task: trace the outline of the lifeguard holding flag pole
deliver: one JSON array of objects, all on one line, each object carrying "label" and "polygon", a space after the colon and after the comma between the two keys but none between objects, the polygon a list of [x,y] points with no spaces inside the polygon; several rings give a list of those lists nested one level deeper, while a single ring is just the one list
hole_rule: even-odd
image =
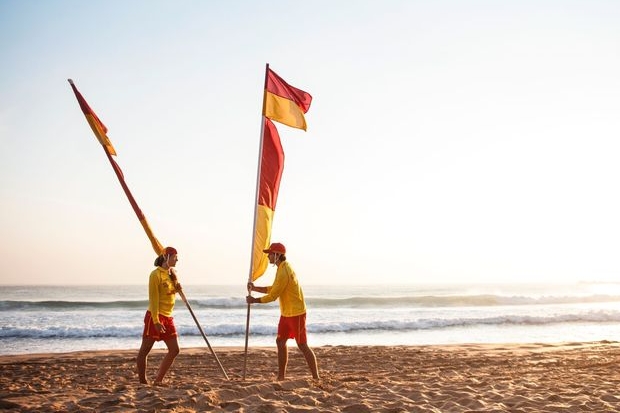
[{"label": "lifeguard holding flag pole", "polygon": [[[307,126],[304,115],[310,107],[312,96],[306,92],[289,85],[266,64],[259,154],[256,187],[251,259],[248,283],[253,282],[265,273],[269,261],[263,250],[269,247],[271,240],[271,230],[284,162],[284,154],[277,129],[271,120],[296,128],[306,130]],[[247,307],[243,376],[245,380],[246,374],[250,312],[250,303]],[[252,291],[248,290],[250,296]]]},{"label": "lifeguard holding flag pole", "polygon": [[[130,203],[149,239],[153,249],[158,256],[162,254],[164,248],[154,235],[144,215],[137,204],[124,179],[123,173],[118,165],[111,156],[116,156],[116,152],[107,135],[107,129],[88,104],[76,87],[72,80],[68,79],[72,89],[84,114],[96,137],[102,146],[111,165]],[[225,371],[216,354],[212,348],[189,303],[182,289],[179,294],[187,307],[201,334],[209,348],[225,378],[230,379]]]}]

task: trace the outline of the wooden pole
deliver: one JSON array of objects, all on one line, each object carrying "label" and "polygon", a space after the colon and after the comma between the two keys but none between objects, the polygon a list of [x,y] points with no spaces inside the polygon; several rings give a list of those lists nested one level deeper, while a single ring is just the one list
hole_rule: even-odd
[{"label": "wooden pole", "polygon": [[[265,91],[267,84],[269,65],[267,62],[265,72],[265,77],[263,93],[263,105],[261,111],[261,124],[260,141],[258,155],[258,160],[256,184],[256,188],[254,208],[254,212],[253,229],[251,246],[249,275],[248,278],[248,284],[252,282],[252,273],[254,261],[254,246],[256,234],[256,223],[260,185],[260,181],[262,161],[264,130],[264,110],[266,95]],[[246,379],[247,356],[248,350],[250,315],[251,304],[247,303],[247,308],[244,358],[243,371],[243,379]],[[248,287],[248,295],[251,295],[251,289]]]},{"label": "wooden pole", "polygon": [[212,348],[208,340],[206,335],[197,319],[182,289],[179,294],[187,307],[200,332],[206,343],[208,347],[215,359],[221,371],[226,379],[230,380],[214,350]]},{"label": "wooden pole", "polygon": [[[112,156],[106,147],[102,145],[108,159],[132,207],[143,227],[151,243],[153,248],[158,255],[162,254],[163,247],[154,235],[146,222],[146,218],[137,204],[124,179],[123,173],[117,163],[113,160]],[[224,369],[208,341],[207,337],[199,323],[183,291],[180,291],[179,294],[186,305],[200,332],[216,360],[220,368],[226,379],[229,379]],[[69,79],[68,80],[79,102],[81,103],[80,98],[85,103],[85,101],[75,86],[73,80]],[[85,115],[86,115],[83,108],[82,109]],[[88,111],[92,111],[89,107]]]}]

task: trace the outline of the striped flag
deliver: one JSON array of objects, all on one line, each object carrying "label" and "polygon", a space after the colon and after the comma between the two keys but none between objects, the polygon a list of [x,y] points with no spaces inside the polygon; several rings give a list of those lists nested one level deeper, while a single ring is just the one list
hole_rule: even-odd
[{"label": "striped flag", "polygon": [[70,78],[69,82],[83,112],[96,137],[102,146],[111,165],[132,207],[149,239],[154,250],[159,257],[163,251],[163,246],[154,235],[144,215],[135,200],[125,181],[123,173],[119,166],[111,156],[116,156],[116,152],[107,135],[108,130],[91,108],[78,90]]},{"label": "striped flag", "polygon": [[270,246],[272,224],[284,163],[284,155],[279,136],[274,124],[268,119],[264,117],[263,144],[261,158],[261,165],[259,185],[258,202],[255,220],[256,220],[255,234],[253,250],[253,265],[251,279],[253,281],[263,275],[269,263],[267,256],[262,251]]},{"label": "striped flag", "polygon": [[107,128],[90,107],[79,91],[77,89],[70,78],[69,82],[79,103],[80,107],[97,139],[104,148],[108,154],[116,156],[115,150],[107,136]]},{"label": "striped flag", "polygon": [[311,95],[304,91],[291,86],[287,83],[279,76],[271,70],[267,68],[267,75],[263,113],[265,117],[295,128],[306,130],[306,123],[304,115],[309,109],[312,99]]},{"label": "striped flag", "polygon": [[296,128],[306,130],[306,123],[304,115],[309,109],[312,99],[311,95],[304,91],[291,86],[267,66],[264,95],[263,114],[263,121],[259,180],[257,190],[257,203],[255,215],[255,227],[252,256],[251,281],[255,280],[264,274],[269,263],[266,254],[262,251],[270,246],[271,240],[271,232],[273,220],[284,163],[284,154],[277,129],[271,120]]}]

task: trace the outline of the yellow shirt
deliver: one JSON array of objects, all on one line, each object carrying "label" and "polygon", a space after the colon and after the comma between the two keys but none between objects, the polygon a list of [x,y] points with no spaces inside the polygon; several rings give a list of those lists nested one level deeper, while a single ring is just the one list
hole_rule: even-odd
[{"label": "yellow shirt", "polygon": [[267,288],[267,295],[260,298],[260,303],[266,303],[274,301],[279,298],[279,303],[282,316],[288,317],[297,316],[306,313],[306,307],[302,290],[299,284],[295,273],[288,262],[284,261],[279,264],[273,285]]},{"label": "yellow shirt", "polygon": [[176,297],[174,284],[167,270],[161,267],[158,267],[151,272],[149,279],[149,310],[154,321],[157,322],[159,314],[169,317],[172,315]]}]

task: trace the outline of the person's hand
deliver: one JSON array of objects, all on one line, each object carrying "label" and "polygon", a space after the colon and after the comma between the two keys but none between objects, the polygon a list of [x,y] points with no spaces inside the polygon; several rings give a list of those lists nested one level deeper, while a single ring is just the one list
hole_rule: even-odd
[{"label": "person's hand", "polygon": [[249,291],[254,291],[254,284],[252,282],[248,282],[247,285],[248,292]]},{"label": "person's hand", "polygon": [[166,331],[165,327],[162,324],[158,323],[154,325],[156,329],[159,333],[165,333]]},{"label": "person's hand", "polygon": [[246,296],[246,303],[249,304],[259,303],[260,301],[259,299],[250,295]]}]

